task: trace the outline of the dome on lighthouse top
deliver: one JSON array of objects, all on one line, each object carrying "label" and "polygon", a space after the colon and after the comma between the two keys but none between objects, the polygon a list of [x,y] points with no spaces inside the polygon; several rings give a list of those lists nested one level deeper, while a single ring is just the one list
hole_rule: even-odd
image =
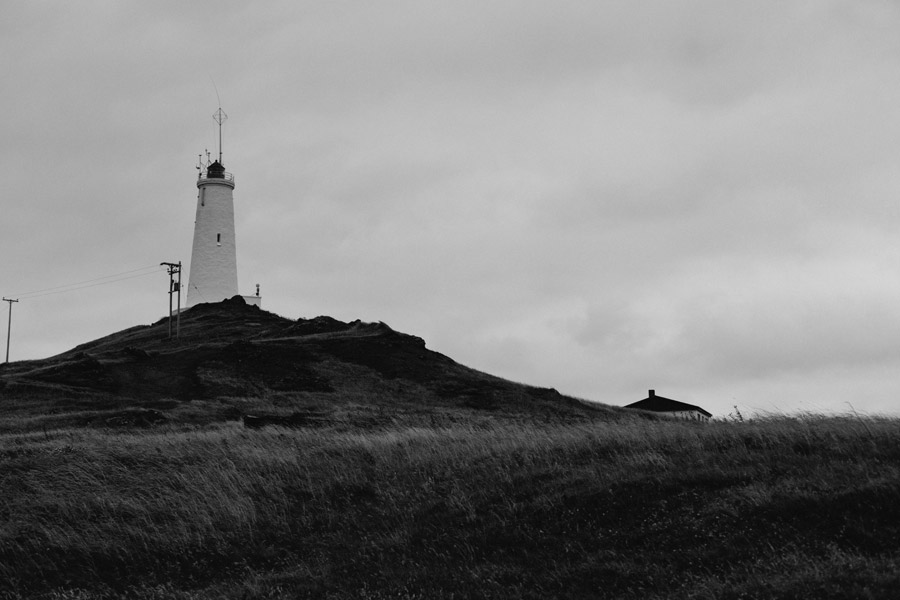
[{"label": "dome on lighthouse top", "polygon": [[225,168],[219,161],[215,161],[207,167],[207,177],[212,178],[225,179]]}]

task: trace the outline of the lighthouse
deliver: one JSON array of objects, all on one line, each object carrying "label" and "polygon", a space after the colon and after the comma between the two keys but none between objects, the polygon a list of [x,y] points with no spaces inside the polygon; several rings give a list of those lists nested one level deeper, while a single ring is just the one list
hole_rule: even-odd
[{"label": "lighthouse", "polygon": [[[234,176],[225,170],[222,158],[222,125],[227,116],[220,107],[213,117],[219,125],[219,147],[218,160],[198,165],[199,175],[197,182],[198,191],[187,300],[187,307],[202,303],[218,302],[238,295],[233,191],[235,187]],[[245,301],[252,304],[261,304],[258,292],[256,296],[245,297]]]}]

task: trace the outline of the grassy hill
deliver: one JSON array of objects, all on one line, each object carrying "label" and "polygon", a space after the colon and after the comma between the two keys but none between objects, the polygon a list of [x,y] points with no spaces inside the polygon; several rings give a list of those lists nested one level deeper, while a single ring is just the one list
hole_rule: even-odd
[{"label": "grassy hill", "polygon": [[[82,345],[50,359],[0,365],[0,387],[7,417],[21,416],[41,420],[43,426],[98,425],[141,419],[135,408],[154,409],[168,422],[212,422],[239,418],[244,413],[288,414],[316,413],[319,421],[357,426],[447,418],[453,420],[469,414],[501,414],[531,419],[578,421],[621,417],[622,411],[565,397],[553,390],[516,384],[463,366],[441,354],[427,349],[422,339],[397,332],[382,323],[345,323],[326,317],[292,320],[246,305],[239,297],[222,303],[198,305],[182,314],[180,338],[169,339],[167,318],[152,325],[134,327]],[[0,425],[0,432],[15,426],[8,421]]]},{"label": "grassy hill", "polygon": [[[655,420],[619,409],[591,406],[544,389],[526,387],[468,369],[381,324],[342,323],[326,318],[292,321],[235,303],[196,307],[183,316],[184,335],[178,343],[166,340],[164,322],[121,332],[44,361],[13,363],[0,371],[0,598],[635,598],[894,598],[900,585],[900,426],[898,420],[806,417],[700,424]],[[246,427],[239,418],[246,414],[294,416],[293,426]]]}]

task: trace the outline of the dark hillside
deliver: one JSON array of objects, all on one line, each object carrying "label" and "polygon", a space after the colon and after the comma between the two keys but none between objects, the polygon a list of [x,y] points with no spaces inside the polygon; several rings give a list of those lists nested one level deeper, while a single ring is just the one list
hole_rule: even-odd
[{"label": "dark hillside", "polygon": [[[258,309],[238,297],[221,303],[199,305],[183,312],[179,340],[169,339],[166,317],[151,325],[133,327],[82,345],[46,360],[15,362],[0,368],[0,390],[9,406],[31,411],[42,403],[57,422],[66,411],[109,411],[139,408],[161,411],[166,420],[202,420],[211,421],[237,418],[246,411],[287,415],[297,411],[322,410],[339,420],[383,421],[389,408],[392,420],[401,415],[434,416],[448,409],[547,420],[577,420],[609,419],[624,414],[618,409],[594,405],[558,394],[555,390],[529,387],[473,370],[429,349],[421,338],[397,332],[383,323],[342,322],[328,317],[292,320]],[[90,414],[80,423],[103,422],[102,415]]]},{"label": "dark hillside", "polygon": [[598,598],[643,600],[896,598],[900,583],[900,420],[851,418],[790,418],[702,424],[650,418],[637,412],[587,404],[550,390],[519,385],[463,366],[381,323],[341,322],[325,317],[295,321],[231,301],[195,307],[183,314],[181,340],[168,340],[166,320],[121,331],[46,360],[17,362],[0,368],[0,600],[322,599]]}]

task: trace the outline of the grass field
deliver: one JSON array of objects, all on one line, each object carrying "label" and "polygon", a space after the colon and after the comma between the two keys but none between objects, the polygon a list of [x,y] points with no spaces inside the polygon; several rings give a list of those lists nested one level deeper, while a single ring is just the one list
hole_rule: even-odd
[{"label": "grass field", "polygon": [[900,583],[900,420],[865,418],[779,418],[703,425],[642,419],[575,424],[530,422],[485,416],[461,421],[434,419],[418,424],[393,422],[367,428],[337,426],[248,430],[235,420],[208,424],[170,423],[147,428],[53,427],[20,417],[0,432],[0,598],[576,598],[896,598]]}]

